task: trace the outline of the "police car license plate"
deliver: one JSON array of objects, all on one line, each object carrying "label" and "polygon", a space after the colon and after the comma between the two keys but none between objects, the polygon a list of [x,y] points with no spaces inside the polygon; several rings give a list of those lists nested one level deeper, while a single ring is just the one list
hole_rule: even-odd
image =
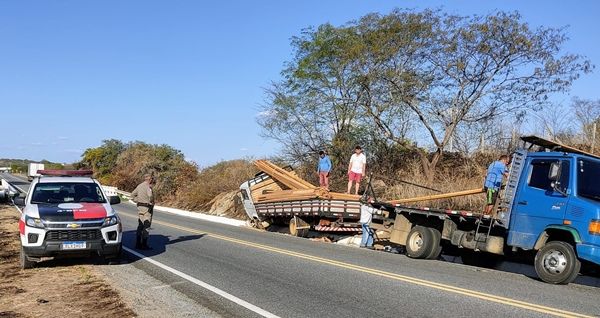
[{"label": "police car license plate", "polygon": [[86,242],[63,242],[62,245],[62,249],[65,250],[69,250],[86,249],[87,247],[87,246]]}]

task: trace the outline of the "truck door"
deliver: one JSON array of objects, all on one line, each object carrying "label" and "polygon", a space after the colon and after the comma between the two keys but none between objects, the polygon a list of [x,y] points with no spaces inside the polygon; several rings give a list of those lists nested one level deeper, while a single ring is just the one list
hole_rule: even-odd
[{"label": "truck door", "polygon": [[[510,228],[508,239],[508,245],[529,249],[533,248],[539,236],[545,229],[548,225],[562,225],[567,209],[569,198],[566,194],[570,192],[569,188],[570,180],[570,161],[565,159],[532,159],[529,165],[525,171],[527,173],[521,182],[520,188],[514,201],[514,212]],[[560,162],[561,166],[561,175],[555,187],[549,177],[551,164]]]}]

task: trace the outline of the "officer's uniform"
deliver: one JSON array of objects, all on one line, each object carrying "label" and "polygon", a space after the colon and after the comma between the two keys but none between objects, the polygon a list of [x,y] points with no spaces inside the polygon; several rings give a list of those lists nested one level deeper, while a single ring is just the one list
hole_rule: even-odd
[{"label": "officer's uniform", "polygon": [[151,226],[154,203],[154,198],[153,191],[148,181],[145,181],[137,186],[132,193],[132,200],[137,204],[138,212],[138,225],[136,233],[136,248],[149,248],[147,242],[149,234],[148,230]]}]

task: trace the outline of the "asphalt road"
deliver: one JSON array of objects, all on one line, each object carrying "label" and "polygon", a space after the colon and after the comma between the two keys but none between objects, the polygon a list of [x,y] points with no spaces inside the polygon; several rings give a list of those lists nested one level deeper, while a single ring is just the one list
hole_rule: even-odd
[{"label": "asphalt road", "polygon": [[17,176],[7,173],[0,173],[0,179],[4,179],[5,180],[20,191],[25,192],[25,193],[28,191],[30,183],[25,179],[19,176]]},{"label": "asphalt road", "polygon": [[[567,316],[600,316],[599,288],[585,285],[552,286],[520,274],[484,269],[440,261],[415,260],[399,255],[311,241],[279,234],[189,219],[156,210],[150,243],[155,249],[141,254],[234,295],[275,315],[283,317],[419,317],[447,316],[528,317],[560,315]],[[190,283],[176,285],[176,289],[214,311],[225,316],[253,316],[251,312]],[[126,246],[133,246],[134,230],[137,223],[135,207],[125,203],[115,207],[123,218]],[[139,266],[155,278],[168,283],[175,279],[172,274],[142,260],[138,260]]]},{"label": "asphalt road", "polygon": [[[401,255],[365,250],[272,233],[187,218],[156,210],[150,240],[153,251],[138,251],[137,255],[127,252],[126,257],[141,273],[165,284],[215,314],[228,317],[254,317],[265,316],[298,317],[544,317],[550,316],[573,317],[600,316],[600,287],[581,284],[571,284],[567,286],[553,286],[518,273],[490,270],[442,261],[413,260]],[[132,249],[137,223],[135,207],[127,202],[114,207],[121,216],[124,227],[124,246]],[[223,296],[219,291],[235,298]]]}]

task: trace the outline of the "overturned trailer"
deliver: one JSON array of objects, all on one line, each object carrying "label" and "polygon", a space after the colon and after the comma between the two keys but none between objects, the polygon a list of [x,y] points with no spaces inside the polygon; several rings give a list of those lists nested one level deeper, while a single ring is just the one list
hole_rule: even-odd
[{"label": "overturned trailer", "polygon": [[263,227],[262,223],[275,224],[284,224],[289,226],[290,234],[297,236],[304,237],[308,235],[309,230],[337,233],[344,232],[352,233],[361,231],[358,222],[360,215],[360,196],[331,192],[325,189],[316,187],[300,178],[289,168],[281,168],[267,161],[260,160],[254,163],[262,170],[255,177],[243,183],[240,187],[240,191],[245,211],[255,227]]}]

